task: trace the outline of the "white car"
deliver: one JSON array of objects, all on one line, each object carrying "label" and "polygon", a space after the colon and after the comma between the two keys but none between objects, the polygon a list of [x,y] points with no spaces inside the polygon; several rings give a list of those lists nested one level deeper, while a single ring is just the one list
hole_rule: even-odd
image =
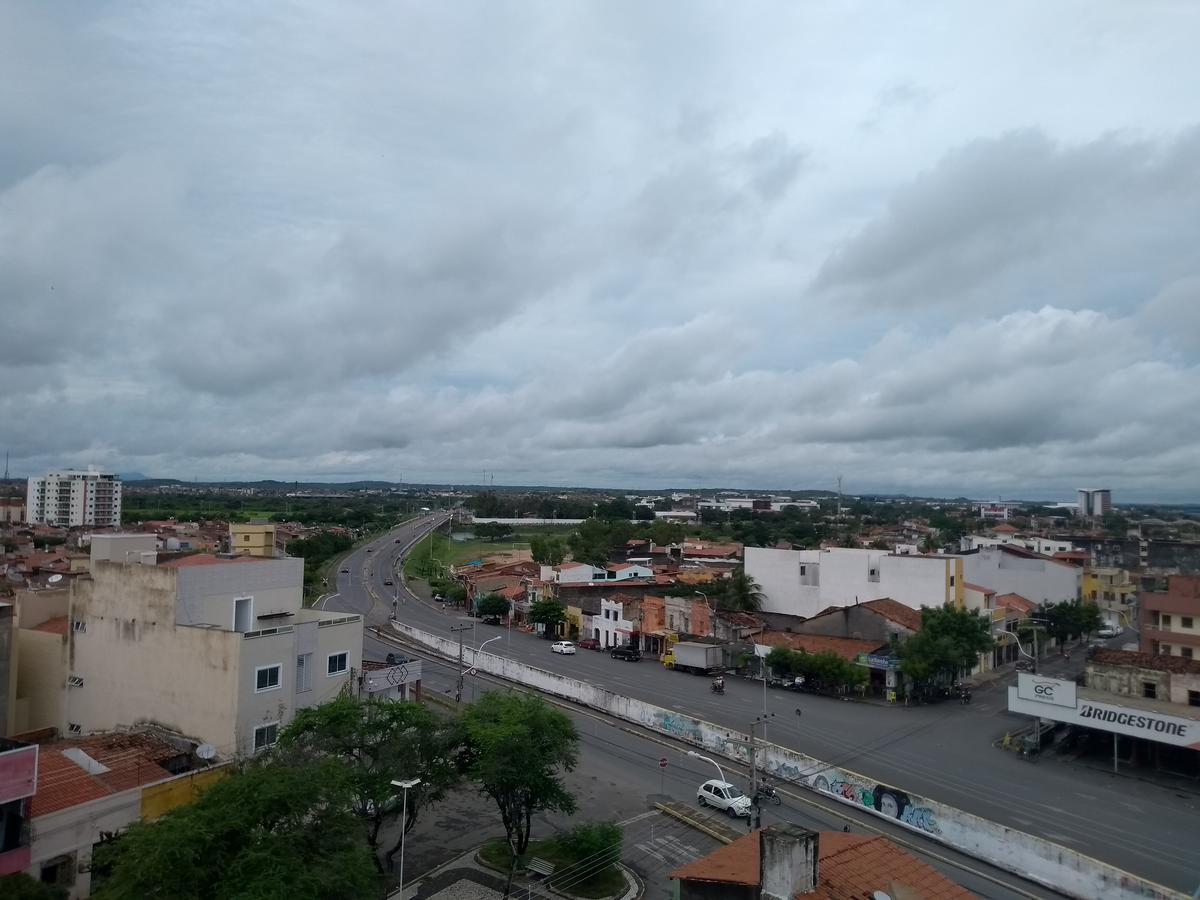
[{"label": "white car", "polygon": [[553,653],[565,654],[572,655],[576,653],[576,645],[570,641],[557,641],[552,644],[551,649]]},{"label": "white car", "polygon": [[751,799],[733,784],[713,779],[706,782],[699,787],[697,795],[698,801],[702,807],[711,806],[717,809],[723,810],[732,818],[751,816]]},{"label": "white car", "polygon": [[1104,638],[1110,638],[1118,636],[1123,632],[1123,629],[1118,625],[1107,624],[1099,628],[1096,632],[1097,637]]}]

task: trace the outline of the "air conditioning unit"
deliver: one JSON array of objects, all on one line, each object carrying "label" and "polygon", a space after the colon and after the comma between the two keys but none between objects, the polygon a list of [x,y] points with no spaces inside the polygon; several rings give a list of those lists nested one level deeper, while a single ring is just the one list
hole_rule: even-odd
[{"label": "air conditioning unit", "polygon": [[81,677],[73,675],[68,677],[68,685],[72,687],[84,687],[84,681]]},{"label": "air conditioning unit", "polygon": [[82,730],[81,724],[73,723],[68,723],[68,729],[69,733],[74,734],[81,734]]},{"label": "air conditioning unit", "polygon": [[74,620],[72,624],[73,631],[77,633],[86,633],[86,620]]}]

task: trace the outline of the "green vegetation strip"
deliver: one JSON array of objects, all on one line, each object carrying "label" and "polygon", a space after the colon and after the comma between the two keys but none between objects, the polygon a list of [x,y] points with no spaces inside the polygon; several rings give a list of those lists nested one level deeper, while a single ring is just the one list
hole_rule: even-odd
[{"label": "green vegetation strip", "polygon": [[[611,863],[599,871],[595,871],[598,862],[602,864],[603,858],[596,860],[569,847],[566,841],[556,838],[530,842],[528,852],[520,859],[519,870],[529,858],[537,857],[555,865],[555,871],[547,880],[550,886],[563,893],[591,900],[597,900],[619,894],[626,886],[625,877],[615,864]],[[507,874],[512,857],[508,844],[501,839],[485,844],[479,851],[480,860],[500,872]]]}]

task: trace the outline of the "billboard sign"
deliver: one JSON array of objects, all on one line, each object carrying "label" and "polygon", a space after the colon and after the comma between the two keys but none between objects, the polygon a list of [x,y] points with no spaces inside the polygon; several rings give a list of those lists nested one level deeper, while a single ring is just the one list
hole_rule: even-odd
[{"label": "billboard sign", "polygon": [[1074,681],[1036,675],[1023,672],[1018,674],[1018,695],[1021,699],[1070,708],[1077,708],[1077,687]]},{"label": "billboard sign", "polygon": [[1177,746],[1200,749],[1200,719],[1191,719],[1139,708],[1101,702],[1088,697],[1080,698],[1077,708],[1068,708],[1042,701],[1029,701],[1019,695],[1019,687],[1009,687],[1009,711],[1075,725]]}]

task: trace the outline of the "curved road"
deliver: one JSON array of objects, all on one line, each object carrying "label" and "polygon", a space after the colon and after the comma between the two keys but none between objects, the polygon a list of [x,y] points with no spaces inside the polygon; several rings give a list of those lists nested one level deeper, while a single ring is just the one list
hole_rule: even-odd
[{"label": "curved road", "polygon": [[[707,679],[664,670],[653,658],[629,664],[589,650],[567,658],[550,653],[547,641],[520,631],[485,625],[454,610],[443,611],[415,598],[395,571],[407,547],[435,525],[445,527],[445,515],[414,520],[351,554],[338,577],[338,593],[327,600],[331,607],[362,613],[368,624],[386,627],[393,595],[399,595],[398,616],[405,623],[446,636],[451,625],[476,624],[465,636],[469,646],[500,635],[487,649],[618,692],[746,732],[752,719],[766,710],[777,715],[769,727],[768,739],[863,774],[1056,842],[1172,888],[1189,893],[1200,881],[1200,795],[1177,791],[1131,778],[1115,777],[1090,768],[1047,760],[1035,765],[992,747],[992,742],[1025,720],[1005,713],[1006,695],[1003,686],[979,690],[970,706],[951,704],[930,707],[892,708],[762,689],[761,683],[728,678],[726,696],[711,695]],[[368,634],[364,639],[364,657],[381,659],[388,646]]]}]

